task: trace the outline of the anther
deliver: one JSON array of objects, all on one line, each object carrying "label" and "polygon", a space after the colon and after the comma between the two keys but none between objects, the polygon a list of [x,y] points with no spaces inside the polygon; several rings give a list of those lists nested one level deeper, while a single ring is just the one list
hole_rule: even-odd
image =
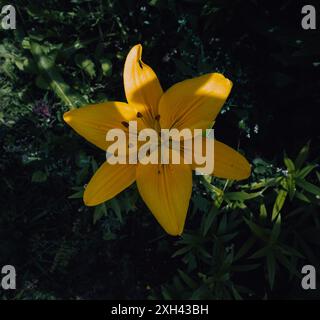
[{"label": "anther", "polygon": [[128,128],[129,127],[129,123],[125,121],[122,121],[121,123],[124,127]]},{"label": "anther", "polygon": [[136,115],[137,117],[138,118],[142,118],[144,116],[139,112],[138,111]]},{"label": "anther", "polygon": [[160,115],[159,114],[155,116],[155,120],[159,121],[160,119]]}]

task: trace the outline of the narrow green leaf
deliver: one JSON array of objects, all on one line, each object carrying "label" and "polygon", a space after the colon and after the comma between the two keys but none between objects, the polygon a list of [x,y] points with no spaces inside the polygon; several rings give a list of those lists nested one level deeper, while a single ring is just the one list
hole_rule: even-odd
[{"label": "narrow green leaf", "polygon": [[108,205],[115,213],[121,224],[122,222],[123,224],[123,219],[120,206],[119,201],[116,199],[118,198],[114,198],[108,201]]},{"label": "narrow green leaf", "polygon": [[319,165],[315,164],[311,164],[306,166],[298,172],[296,176],[301,179],[303,179],[313,171],[311,170],[313,170]]},{"label": "narrow green leaf", "polygon": [[256,241],[254,237],[250,237],[242,246],[238,251],[235,256],[234,259],[234,261],[238,260],[242,257],[251,249],[255,242]]},{"label": "narrow green leaf", "polygon": [[273,226],[271,233],[270,239],[271,243],[275,243],[277,241],[280,234],[281,226],[281,214],[278,214]]},{"label": "narrow green leaf", "polygon": [[315,196],[320,196],[320,188],[317,186],[311,183],[301,179],[297,179],[296,181],[297,185],[304,189],[305,190],[311,193],[317,195]]},{"label": "narrow green leaf", "polygon": [[193,247],[190,245],[186,245],[188,246],[185,246],[181,248],[175,252],[174,253],[172,256],[172,258],[176,257],[177,256],[182,255],[190,251],[190,249],[191,251]]},{"label": "narrow green leaf", "polygon": [[93,217],[93,224],[96,224],[97,221],[101,219],[101,218],[107,214],[107,210],[105,204],[103,203],[95,207]]},{"label": "narrow green leaf", "polygon": [[196,289],[198,287],[196,282],[188,275],[180,269],[178,269],[178,272],[183,281],[192,289]]},{"label": "narrow green leaf", "polygon": [[293,162],[290,158],[289,159],[285,153],[284,158],[284,162],[290,174],[291,173],[295,171],[295,166]]},{"label": "narrow green leaf", "polygon": [[96,163],[95,159],[92,158],[91,163],[93,173],[95,173],[97,171],[98,167],[97,162]]},{"label": "narrow green leaf", "polygon": [[275,277],[275,275],[276,261],[273,252],[269,252],[267,256],[267,264],[268,278],[271,290],[272,289],[273,289]]},{"label": "narrow green leaf", "polygon": [[261,203],[259,210],[260,213],[259,216],[262,220],[265,220],[267,217],[267,211],[266,207],[264,203]]},{"label": "narrow green leaf", "polygon": [[215,218],[218,214],[219,213],[219,209],[214,206],[213,206],[209,212],[204,219],[203,226],[203,236],[206,236]]},{"label": "narrow green leaf", "polygon": [[234,286],[232,286],[232,292],[234,296],[235,300],[243,300],[243,299],[236,289],[235,290]]},{"label": "narrow green leaf", "polygon": [[244,220],[254,234],[261,239],[265,241],[269,241],[268,240],[267,230],[264,229],[253,222],[244,217],[243,216]]},{"label": "narrow green leaf", "polygon": [[272,216],[272,220],[275,220],[281,210],[283,206],[287,195],[287,191],[286,191],[282,189],[280,190],[279,191],[273,207]]},{"label": "narrow green leaf", "polygon": [[310,145],[310,141],[308,141],[308,143],[304,146],[303,146],[298,155],[295,161],[295,167],[298,169],[300,169],[307,158],[308,156]]},{"label": "narrow green leaf", "polygon": [[70,199],[78,199],[83,197],[84,190],[82,189],[73,194],[68,197]]},{"label": "narrow green leaf", "polygon": [[272,247],[269,245],[266,246],[261,249],[260,249],[250,256],[249,259],[255,259],[263,257],[266,257],[271,250],[272,252]]},{"label": "narrow green leaf", "polygon": [[238,192],[229,192],[224,194],[224,199],[227,200],[233,201],[236,200],[242,201],[256,198],[257,197],[261,196],[261,192],[249,193],[242,191]]}]

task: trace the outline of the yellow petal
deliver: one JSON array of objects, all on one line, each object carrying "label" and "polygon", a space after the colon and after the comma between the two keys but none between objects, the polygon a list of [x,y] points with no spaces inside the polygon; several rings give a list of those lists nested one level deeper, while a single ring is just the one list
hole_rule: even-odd
[{"label": "yellow petal", "polygon": [[112,142],[106,142],[106,136],[108,130],[115,128],[121,128],[126,132],[129,130],[123,125],[132,120],[136,120],[136,112],[133,107],[121,102],[106,102],[99,104],[91,105],[72,110],[65,113],[63,117],[65,122],[69,125],[79,134],[87,140],[105,151]]},{"label": "yellow petal", "polygon": [[155,73],[149,66],[142,62],[141,58],[142,54],[142,47],[139,43],[132,48],[127,56],[124,68],[124,85],[126,97],[129,104],[135,106],[143,116],[147,118],[149,122],[156,116],[158,115],[158,104],[163,91]]},{"label": "yellow petal", "polygon": [[164,229],[168,233],[172,235],[180,235],[183,231],[185,221],[192,189],[192,171],[190,165],[181,164],[177,165],[170,164],[166,165],[161,165],[151,164],[145,165],[139,164],[137,167],[137,172],[136,176],[138,189],[144,201],[159,223]]},{"label": "yellow petal", "polygon": [[[230,147],[214,139],[214,152],[212,155],[212,160],[214,164],[214,169],[212,174],[217,177],[220,178],[235,180],[240,180],[247,179],[251,173],[251,169],[250,165],[246,159],[241,154]],[[192,165],[193,170],[197,168],[197,171],[201,172],[201,167],[194,163]],[[203,138],[202,146],[205,146],[205,138]],[[205,153],[205,147],[203,153],[203,156]]]},{"label": "yellow petal", "polygon": [[231,91],[232,86],[232,82],[226,78],[221,74],[215,73],[211,73],[196,78],[183,81],[174,85],[165,92],[162,96],[159,103],[160,124],[162,128],[169,128],[174,127],[180,129],[186,128],[195,129],[193,128],[204,129],[211,127],[213,122]]},{"label": "yellow petal", "polygon": [[135,180],[136,170],[136,166],[134,165],[119,164],[111,165],[109,163],[105,162],[96,172],[90,181],[85,190],[84,195],[84,201],[87,206],[94,206],[104,202],[112,198],[125,189],[131,185]]}]

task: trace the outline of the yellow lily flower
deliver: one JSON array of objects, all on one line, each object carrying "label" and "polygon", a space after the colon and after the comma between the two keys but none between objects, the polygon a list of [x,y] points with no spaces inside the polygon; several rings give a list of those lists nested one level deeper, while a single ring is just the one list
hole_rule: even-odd
[{"label": "yellow lily flower", "polygon": [[[118,102],[108,102],[92,105],[69,111],[64,114],[64,119],[76,132],[95,145],[105,151],[111,143],[105,140],[107,131],[114,128],[120,128],[126,130],[126,125],[130,121],[140,119],[143,127],[158,128],[197,129],[206,129],[211,126],[232,89],[232,82],[219,73],[211,73],[177,83],[164,92],[154,71],[141,60],[142,52],[142,47],[139,43],[131,49],[126,59],[123,76],[125,92],[128,103]],[[135,182],[142,198],[157,220],[167,233],[174,235],[180,235],[183,231],[192,190],[192,170],[196,166],[185,164],[112,164],[105,162],[96,172],[85,189],[84,196],[84,201],[87,206],[95,206],[112,198]],[[214,140],[214,168],[213,175],[220,178],[240,180],[248,178],[251,170],[248,162],[242,155],[226,145]]]}]

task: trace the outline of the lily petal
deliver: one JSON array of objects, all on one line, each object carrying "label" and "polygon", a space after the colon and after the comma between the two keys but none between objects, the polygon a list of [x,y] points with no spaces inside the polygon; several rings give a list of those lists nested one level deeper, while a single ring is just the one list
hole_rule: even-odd
[{"label": "lily petal", "polygon": [[154,71],[149,66],[142,62],[141,58],[142,54],[142,46],[139,44],[133,47],[128,54],[125,62],[123,78],[124,78],[124,85],[126,97],[129,104],[135,106],[142,115],[148,119],[148,121],[154,121],[151,119],[158,115],[158,105],[160,98],[163,93],[160,83]]},{"label": "lily petal", "polygon": [[106,136],[108,130],[116,128],[123,129],[127,134],[128,128],[124,124],[136,119],[136,111],[132,107],[125,103],[119,102],[106,102],[100,104],[90,105],[66,112],[63,116],[65,122],[73,128],[76,132],[95,145],[105,151],[112,142],[106,142]]},{"label": "lily petal", "polygon": [[[214,140],[214,152],[211,159],[214,163],[214,167],[212,175],[221,178],[233,180],[241,180],[246,179],[250,176],[251,172],[251,168],[249,162],[240,153],[223,143],[216,140]],[[191,168],[200,172],[201,172],[201,166],[198,166],[194,161]],[[205,151],[205,142],[206,138],[202,138],[203,140],[202,145]],[[205,152],[202,153],[205,154]]]},{"label": "lily petal", "polygon": [[137,167],[137,172],[136,177],[138,189],[144,201],[159,223],[164,229],[168,233],[172,235],[180,235],[183,231],[184,226],[192,190],[192,171],[190,165],[181,164],[177,165],[170,164],[166,165],[161,165],[151,164],[145,165],[139,164]]},{"label": "lily petal", "polygon": [[212,124],[231,91],[232,86],[232,82],[219,73],[211,73],[196,78],[183,81],[174,85],[165,92],[162,96],[159,103],[160,124],[162,128],[170,128],[174,127],[180,130],[184,128],[195,129],[206,129],[212,126]]},{"label": "lily petal", "polygon": [[87,206],[94,206],[104,202],[114,197],[119,193],[131,185],[135,180],[136,170],[136,166],[134,165],[119,164],[111,165],[109,163],[105,162],[95,173],[91,179],[85,190],[84,195],[84,201]]}]

